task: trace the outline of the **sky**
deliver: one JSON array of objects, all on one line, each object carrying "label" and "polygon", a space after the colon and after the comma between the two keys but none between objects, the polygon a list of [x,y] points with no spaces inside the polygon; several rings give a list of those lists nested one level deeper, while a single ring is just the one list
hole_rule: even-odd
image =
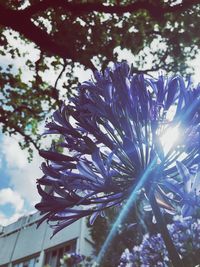
[{"label": "sky", "polygon": [[[27,151],[19,149],[18,141],[20,140],[20,136],[11,137],[0,133],[0,148],[1,146],[0,155],[0,225],[7,225],[15,221],[22,216],[36,211],[34,205],[41,199],[37,192],[36,185],[36,180],[42,176],[42,173],[40,167],[42,160],[39,156],[37,151],[34,149],[33,159],[31,163],[28,163],[27,158]],[[24,50],[25,52],[24,58],[17,58],[13,61],[9,55],[3,56],[5,57],[0,56],[0,66],[5,68],[7,64],[13,63],[16,69],[20,67],[22,68],[24,81],[27,82],[31,77],[33,73],[25,66],[26,57],[30,57],[32,61],[36,61],[39,56],[39,51],[33,48],[33,45],[21,43],[14,38],[14,35],[8,35],[9,41],[13,46]],[[190,62],[191,66],[195,66],[195,73],[192,78],[196,85],[200,80],[200,69],[199,65],[200,59],[200,54],[196,59]],[[80,80],[82,82],[89,79],[92,75],[91,71],[87,71],[77,68],[76,73]],[[45,77],[48,82],[53,85],[58,75],[59,74],[52,71]],[[126,59],[128,62],[133,56],[125,50],[120,51],[120,59]],[[44,126],[41,126],[41,131],[43,131]]]}]

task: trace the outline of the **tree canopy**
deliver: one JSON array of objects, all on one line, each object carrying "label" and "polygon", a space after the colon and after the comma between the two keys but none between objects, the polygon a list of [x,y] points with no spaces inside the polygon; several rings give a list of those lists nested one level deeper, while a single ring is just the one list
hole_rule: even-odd
[{"label": "tree canopy", "polygon": [[[188,60],[194,58],[198,51],[200,44],[200,37],[198,33],[200,20],[200,3],[196,0],[169,1],[159,0],[130,0],[122,1],[114,0],[100,1],[92,0],[88,1],[82,0],[69,1],[63,0],[23,0],[19,1],[11,0],[6,1],[0,0],[0,52],[1,58],[0,81],[1,92],[0,103],[0,121],[3,132],[11,134],[19,133],[24,139],[20,146],[29,148],[32,143],[38,150],[40,146],[38,131],[38,124],[44,120],[45,116],[59,104],[63,94],[62,88],[68,97],[78,81],[75,70],[78,66],[94,70],[100,66],[104,67],[111,61],[118,61],[118,49],[126,49],[132,53],[133,69],[136,73],[154,71],[161,69],[175,72],[188,73]],[[23,79],[23,70],[15,64],[15,59],[25,57],[23,49],[19,46],[14,47],[10,39],[11,34],[18,42],[33,44],[39,55],[35,61],[29,55],[24,64],[32,72],[32,76],[28,81]],[[54,84],[49,84],[42,73],[51,75],[52,69],[58,74]],[[7,64],[4,60],[9,55],[13,60],[13,64]]]}]

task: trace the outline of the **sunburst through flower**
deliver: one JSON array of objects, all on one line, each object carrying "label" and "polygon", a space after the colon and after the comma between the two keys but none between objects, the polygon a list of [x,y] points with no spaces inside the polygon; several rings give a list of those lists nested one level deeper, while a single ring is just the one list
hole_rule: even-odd
[{"label": "sunburst through flower", "polygon": [[[52,121],[46,125],[48,134],[60,134],[63,141],[57,144],[48,151],[40,151],[40,155],[46,159],[46,163],[41,164],[44,175],[38,182],[38,191],[43,199],[35,207],[44,214],[40,222],[44,221],[53,222],[54,234],[84,216],[91,216],[90,223],[106,209],[119,204],[130,197],[133,191],[137,189],[137,195],[145,189],[147,199],[154,195],[158,204],[167,210],[175,210],[177,204],[186,205],[187,197],[183,197],[182,188],[184,187],[183,170],[177,164],[186,167],[192,176],[195,168],[199,163],[199,128],[200,118],[199,114],[200,88],[193,89],[190,84],[186,85],[182,77],[176,76],[169,78],[161,76],[157,79],[147,76],[134,74],[126,63],[116,64],[113,69],[108,68],[103,72],[94,72],[94,80],[86,82],[79,86],[77,95],[70,100],[69,104],[63,104],[53,115]],[[193,207],[199,206],[199,199],[193,202]],[[174,198],[167,197],[169,192],[173,193]],[[43,186],[48,186],[49,190],[44,190]],[[56,152],[61,148],[63,152]]]}]

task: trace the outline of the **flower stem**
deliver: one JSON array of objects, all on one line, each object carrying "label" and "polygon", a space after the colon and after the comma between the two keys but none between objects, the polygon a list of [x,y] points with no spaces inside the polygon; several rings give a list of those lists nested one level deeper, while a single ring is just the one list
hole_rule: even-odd
[{"label": "flower stem", "polygon": [[149,199],[153,212],[155,216],[156,220],[158,226],[163,239],[169,254],[169,257],[174,267],[184,267],[184,265],[173,243],[167,228],[166,225],[166,224],[162,215],[160,209],[153,193],[151,193]]}]

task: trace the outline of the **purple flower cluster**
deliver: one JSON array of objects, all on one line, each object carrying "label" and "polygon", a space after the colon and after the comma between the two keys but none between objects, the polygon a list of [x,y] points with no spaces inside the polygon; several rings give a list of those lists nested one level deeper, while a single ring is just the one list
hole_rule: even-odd
[{"label": "purple flower cluster", "polygon": [[167,266],[169,260],[167,256],[167,251],[165,250],[165,246],[162,238],[160,234],[158,234],[149,238],[148,234],[147,236],[144,236],[141,246],[140,256],[141,262],[141,266],[154,266],[163,267]]},{"label": "purple flower cluster", "polygon": [[200,249],[200,221],[199,219],[195,220],[190,217],[180,220],[176,221],[172,224],[168,224],[168,229],[169,231],[175,246],[180,254],[184,256],[185,255],[189,252]]},{"label": "purple flower cluster", "polygon": [[[163,240],[160,234],[153,235],[145,234],[140,245],[133,247],[132,252],[126,249],[121,256],[120,263],[119,267],[166,267],[170,266],[170,262],[166,248]],[[180,255],[184,257],[200,249],[200,219],[194,219],[190,217],[182,218],[173,222],[173,223],[167,225],[170,235],[177,250]]]}]

